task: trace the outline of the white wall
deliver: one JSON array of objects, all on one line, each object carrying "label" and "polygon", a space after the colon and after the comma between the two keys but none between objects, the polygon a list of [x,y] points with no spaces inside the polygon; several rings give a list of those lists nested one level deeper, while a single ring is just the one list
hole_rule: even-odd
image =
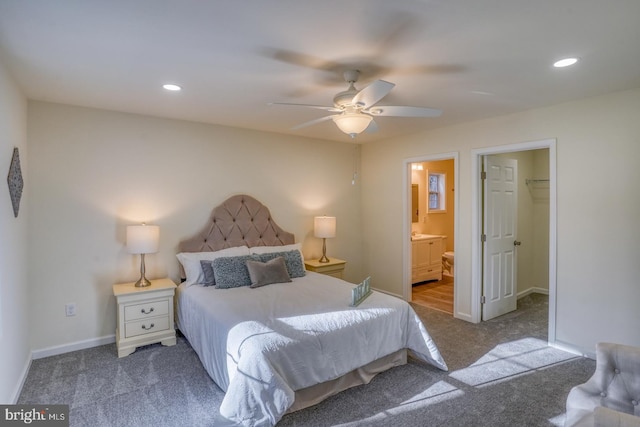
[{"label": "white wall", "polygon": [[[553,138],[557,138],[557,303],[556,342],[592,353],[597,341],[606,340],[640,346],[638,302],[640,298],[640,264],[636,258],[640,248],[640,227],[636,224],[640,214],[640,169],[636,166],[640,155],[640,89],[637,89],[436,130],[406,137],[366,144],[362,150],[363,272],[372,276],[372,281],[393,293],[402,294],[402,192],[403,159],[456,151],[460,153],[460,180],[458,189],[460,221],[456,245],[456,286],[459,292],[456,316],[464,317],[471,315],[471,175],[472,149]],[[615,248],[617,256],[610,255]]]},{"label": "white wall", "polygon": [[[312,236],[313,216],[323,214],[337,216],[337,237],[327,241],[327,254],[347,260],[346,280],[361,281],[360,183],[351,184],[354,165],[359,163],[359,145],[307,139],[224,127],[38,102],[30,102],[28,127],[30,159],[30,256],[31,316],[33,320],[32,347],[37,350],[114,335],[116,323],[116,308],[111,286],[115,283],[135,280],[139,275],[139,258],[128,254],[124,248],[126,225],[146,221],[160,226],[160,253],[146,256],[147,278],[168,276],[178,281],[178,265],[175,256],[178,242],[193,235],[203,227],[212,209],[233,194],[244,193],[254,196],[268,206],[275,221],[303,242],[305,257],[321,256],[321,241]],[[65,318],[64,305],[69,302],[77,303],[77,316]]]},{"label": "white wall", "polygon": [[26,141],[27,101],[0,61],[0,168],[2,179],[0,183],[0,403],[15,403],[20,385],[30,360],[29,333],[29,303],[27,299],[27,212],[30,193],[25,187],[21,198],[19,216],[15,219],[6,179],[14,148],[18,146],[24,182],[28,182],[28,155]]}]

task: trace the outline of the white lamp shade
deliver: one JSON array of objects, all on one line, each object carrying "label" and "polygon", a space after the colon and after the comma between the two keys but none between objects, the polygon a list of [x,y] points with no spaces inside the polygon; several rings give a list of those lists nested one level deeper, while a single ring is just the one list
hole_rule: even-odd
[{"label": "white lamp shade", "polygon": [[314,218],[314,236],[318,238],[331,238],[335,237],[336,233],[336,217],[323,216],[319,216]]},{"label": "white lamp shade", "polygon": [[365,130],[369,125],[372,120],[372,117],[366,114],[358,113],[347,114],[349,113],[344,114],[332,116],[332,119],[341,131],[349,135],[359,134]]},{"label": "white lamp shade", "polygon": [[134,254],[145,254],[158,252],[159,242],[159,226],[150,225],[141,225],[127,226],[126,243],[129,253]]}]

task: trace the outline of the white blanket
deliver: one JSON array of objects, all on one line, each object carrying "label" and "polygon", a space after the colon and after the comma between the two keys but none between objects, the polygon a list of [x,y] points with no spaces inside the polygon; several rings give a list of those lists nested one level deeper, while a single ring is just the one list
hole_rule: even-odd
[{"label": "white blanket", "polygon": [[181,286],[178,293],[178,326],[199,356],[207,372],[226,393],[220,409],[222,415],[234,423],[246,426],[274,426],[293,403],[295,391],[336,378],[400,349],[408,348],[418,357],[443,370],[447,367],[438,350],[422,323],[409,304],[399,299],[376,291],[357,307],[350,307],[350,293],[354,285],[341,280],[308,271],[305,277],[293,279],[291,283],[274,284],[254,289],[247,287],[228,289],[217,289],[195,285],[185,288]]}]

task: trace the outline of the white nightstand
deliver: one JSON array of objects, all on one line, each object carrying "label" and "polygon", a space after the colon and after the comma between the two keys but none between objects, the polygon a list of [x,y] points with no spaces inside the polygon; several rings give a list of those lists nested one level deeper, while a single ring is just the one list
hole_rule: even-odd
[{"label": "white nightstand", "polygon": [[305,266],[307,270],[331,276],[342,279],[343,277],[343,272],[347,261],[331,257],[328,262],[322,263],[317,259],[305,260]]},{"label": "white nightstand", "polygon": [[137,347],[159,342],[166,346],[176,345],[176,335],[174,327],[173,299],[176,285],[171,279],[166,279],[151,280],[151,285],[146,287],[135,287],[133,282],[113,285],[113,291],[118,307],[116,335],[116,341],[118,353],[118,357],[124,357],[134,352]]}]

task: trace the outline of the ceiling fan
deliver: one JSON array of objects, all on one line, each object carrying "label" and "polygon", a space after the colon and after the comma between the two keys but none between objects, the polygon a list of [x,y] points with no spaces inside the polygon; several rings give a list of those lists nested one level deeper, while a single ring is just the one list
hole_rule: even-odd
[{"label": "ceiling fan", "polygon": [[284,103],[272,103],[268,105],[289,106],[318,109],[335,113],[294,126],[292,129],[298,129],[332,119],[341,131],[354,138],[363,131],[374,132],[378,129],[373,117],[377,116],[385,117],[437,117],[441,115],[442,110],[422,107],[398,106],[377,106],[376,104],[392,90],[395,84],[382,80],[377,80],[360,90],[356,89],[354,85],[357,81],[359,76],[359,70],[346,70],[343,75],[345,80],[349,85],[347,90],[339,93],[333,98],[334,107],[306,104]]}]

